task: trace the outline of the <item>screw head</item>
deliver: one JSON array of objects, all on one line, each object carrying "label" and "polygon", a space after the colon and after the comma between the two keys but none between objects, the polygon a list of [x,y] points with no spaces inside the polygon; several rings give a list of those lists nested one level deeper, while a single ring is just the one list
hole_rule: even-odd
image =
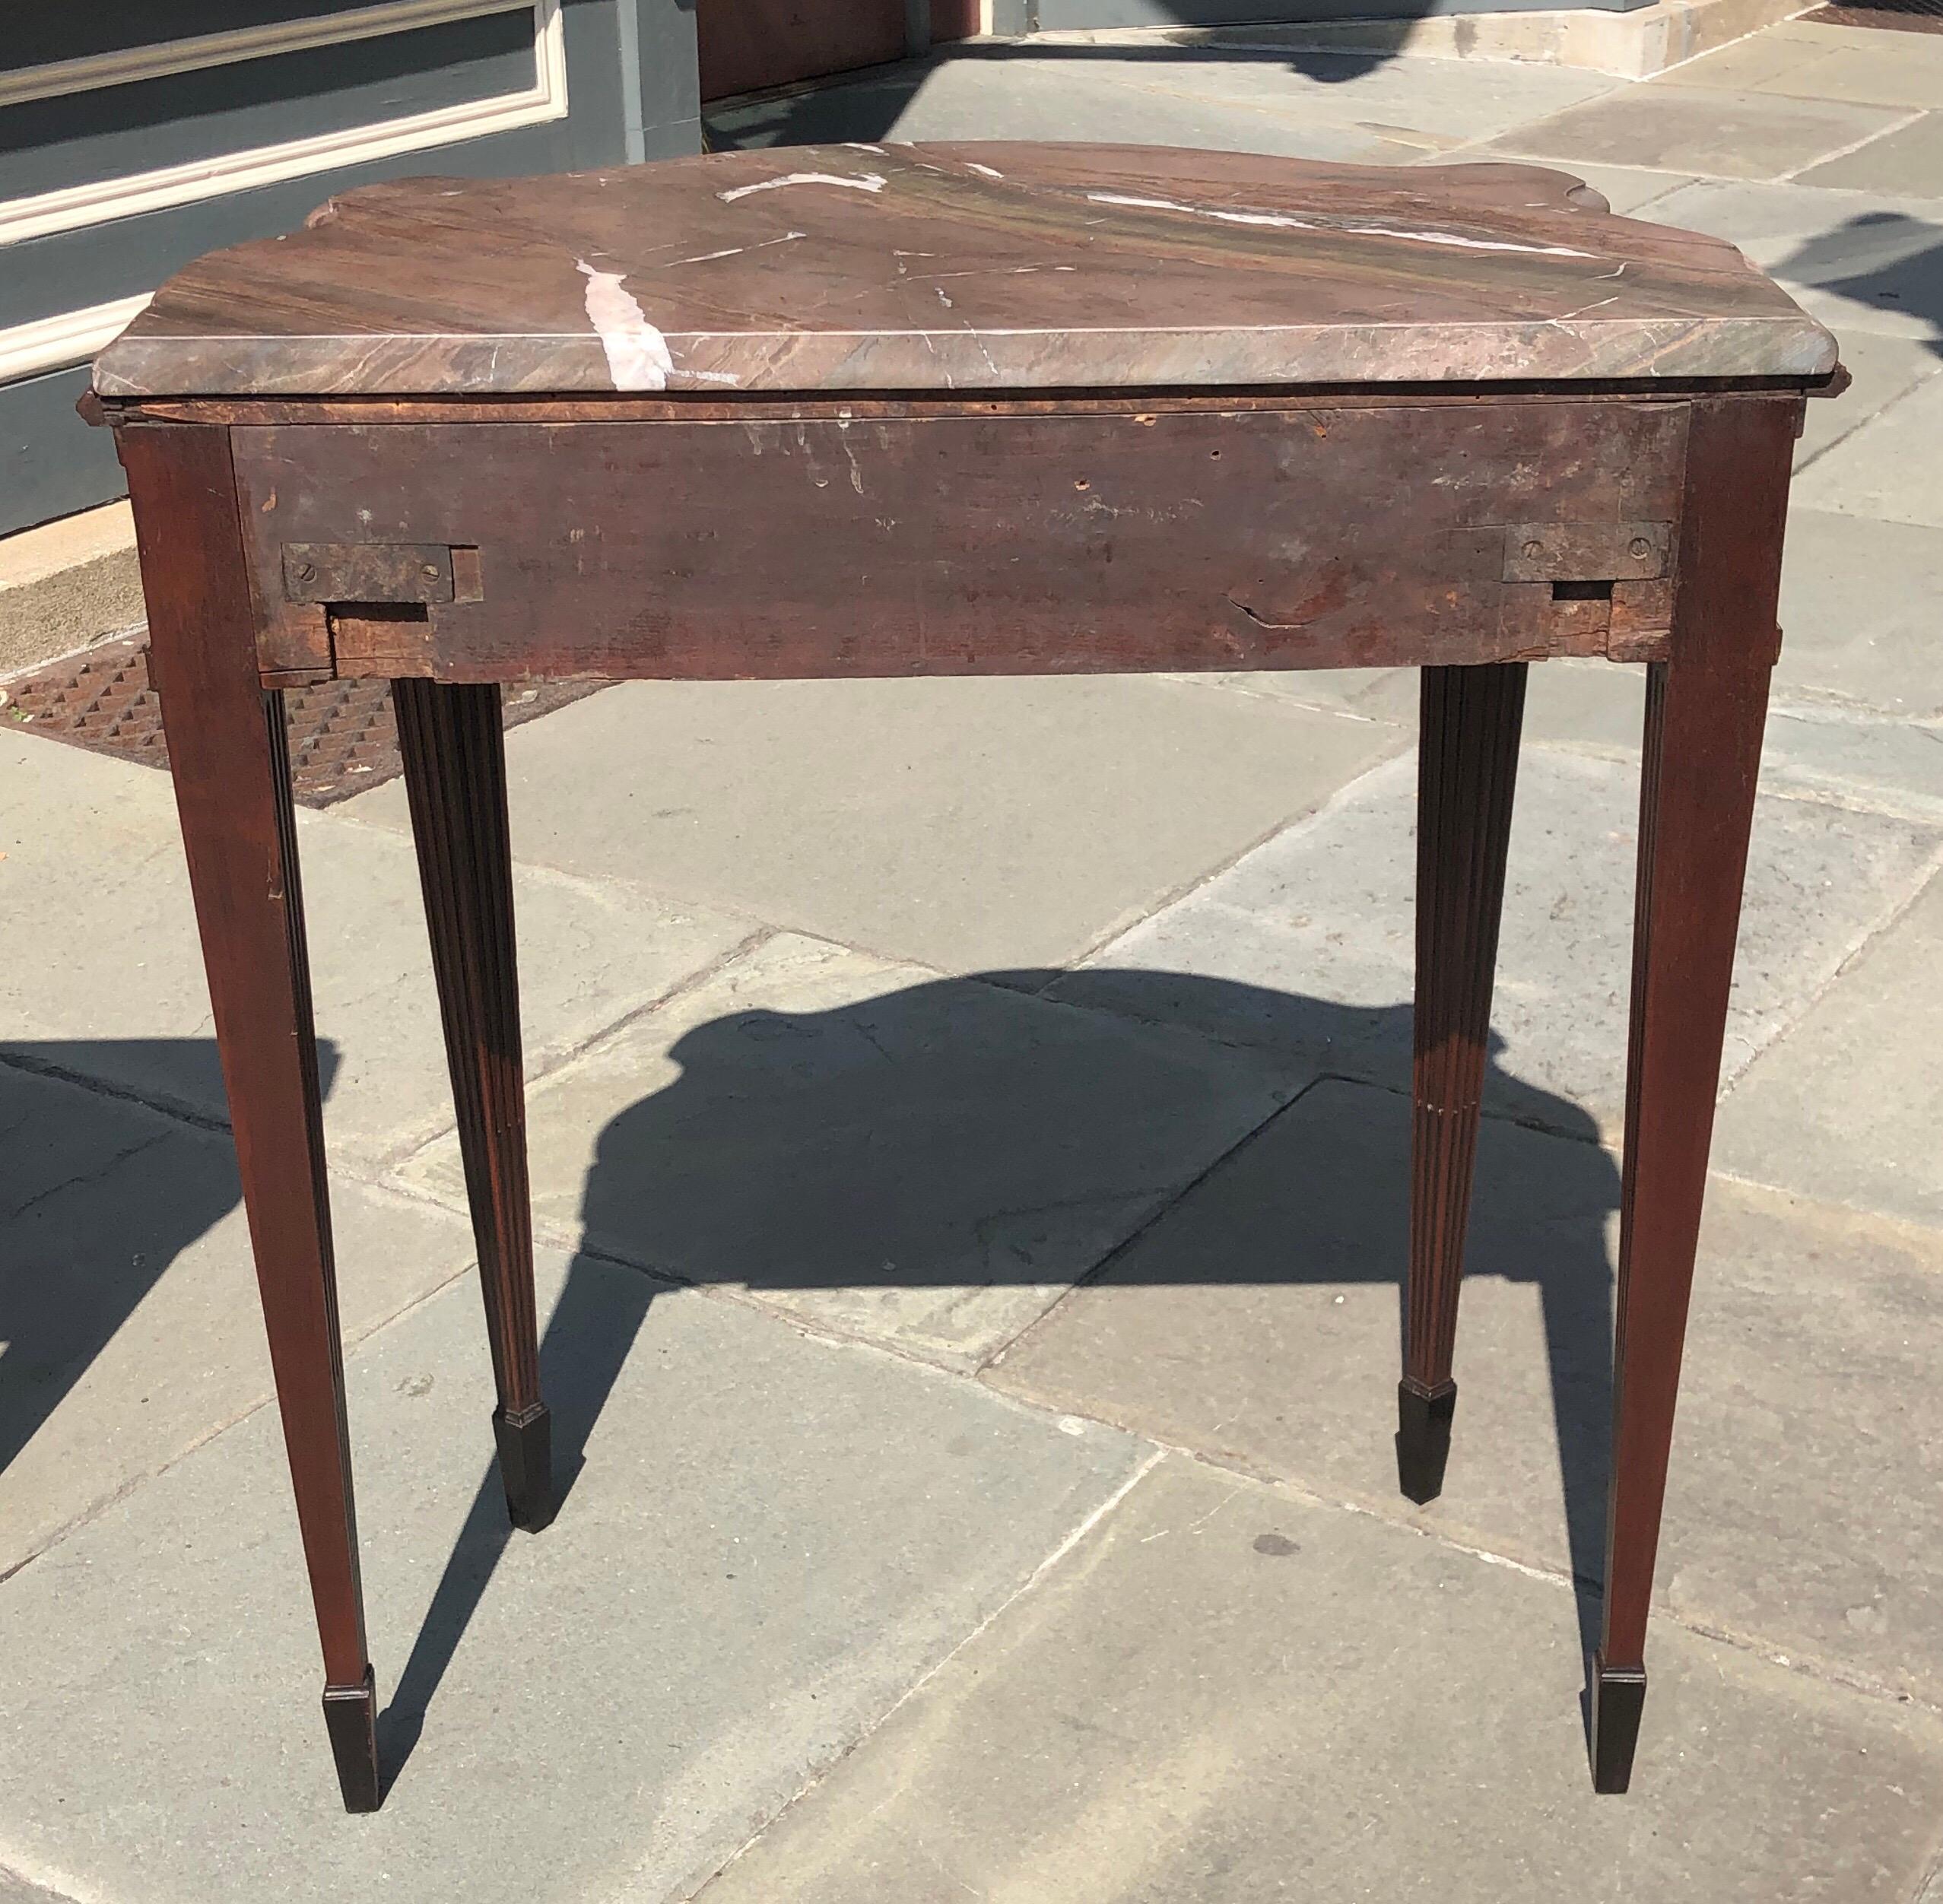
[{"label": "screw head", "polygon": [[313,578],[315,573],[314,566],[311,563],[305,562],[297,564],[294,571],[296,576],[301,580],[308,580]]},{"label": "screw head", "polygon": [[439,567],[434,563],[427,563],[421,566],[421,576],[428,579],[436,579],[440,573]]},{"label": "screw head", "polygon": [[1541,541],[1534,539],[1526,541],[1522,545],[1522,554],[1527,559],[1536,559],[1545,552]]},{"label": "screw head", "polygon": [[1648,538],[1635,536],[1629,543],[1629,552],[1635,558],[1643,559],[1651,554],[1653,545]]}]

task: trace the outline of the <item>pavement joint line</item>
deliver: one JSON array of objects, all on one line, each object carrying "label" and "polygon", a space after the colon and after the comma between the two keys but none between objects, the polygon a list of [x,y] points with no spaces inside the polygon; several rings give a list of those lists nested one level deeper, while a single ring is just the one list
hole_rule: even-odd
[{"label": "pavement joint line", "polygon": [[[1107,952],[1116,943],[1231,869],[1248,855],[1291,830],[1319,823],[1341,801],[1373,774],[1382,771],[1414,750],[1408,739],[1405,743],[1332,790],[1319,803],[1287,818],[1156,903],[1150,910],[1130,922],[1115,928],[1072,957],[1068,969],[1083,969]],[[1548,752],[1624,764],[1639,759],[1640,750],[1620,744],[1545,739],[1526,743],[1526,754]],[[1834,798],[1813,790],[1763,787],[1763,795],[1846,810],[1874,813],[1934,828],[1937,823],[1916,819],[1905,811],[1879,808]],[[1943,846],[1929,871],[1943,862]],[[1906,725],[1885,716],[1884,725]],[[1930,875],[1927,872],[1918,884],[1919,892]],[[1894,917],[1900,917],[1907,903],[1896,909]],[[1409,731],[1398,725],[1395,731],[1406,736]]]},{"label": "pavement joint line", "polygon": [[1859,1228],[1875,1233],[1881,1239],[1918,1254],[1936,1253],[1943,1262],[1943,1230],[1919,1220],[1746,1176],[1717,1166],[1709,1175],[1760,1200],[1784,1207],[1827,1227]]},{"label": "pavement joint line", "polygon": [[[1823,152],[1789,169],[1754,182],[1791,183],[1797,182],[1801,174],[1815,167],[1854,154],[1879,140],[1897,134],[1925,116],[1928,108],[1907,109],[1901,119],[1863,136]],[[1884,105],[1881,109],[1894,109]],[[1806,189],[1818,189],[1810,185]]]},{"label": "pavement joint line", "polygon": [[[0,1588],[27,1567],[150,1482],[159,1479],[188,1458],[275,1402],[275,1386],[205,1430],[156,1467],[125,1480],[53,1529],[38,1546],[0,1573]],[[342,1334],[342,1347],[346,1353],[352,1353],[477,1271],[476,1255],[468,1254],[456,1269],[395,1310],[355,1331]]]},{"label": "pavement joint line", "polygon": [[[576,1227],[534,1218],[535,1241],[549,1247],[660,1284],[667,1293],[686,1293],[748,1308],[808,1339],[834,1347],[861,1349],[940,1376],[982,1383],[1027,1337],[1051,1321],[1079,1289],[1097,1283],[1115,1258],[1287,1109],[1320,1084],[1335,1083],[1405,1097],[1407,1088],[1344,1072],[1319,1074],[1224,1152],[1195,1181],[1159,1207],[1129,1236],[1109,1248],[1098,1262],[1072,1281],[1051,1306],[976,1363],[946,1360],[906,1343],[848,1329],[836,1321],[789,1309],[744,1284],[691,1277],[665,1263],[646,1264],[584,1241]],[[1786,1205],[1798,1215],[1878,1230],[1912,1252],[1936,1256],[1943,1272],[1943,1237],[1922,1224],[1714,1168],[1708,1180]],[[1500,1112],[1484,1111],[1490,1120],[1557,1141],[1589,1144],[1620,1161],[1620,1146]],[[465,1206],[414,1185],[389,1181],[376,1186],[444,1214],[465,1217]],[[1244,1468],[1257,1479],[1280,1479],[1271,1471]],[[376,1326],[386,1327],[409,1311],[402,1310]],[[1154,1439],[1146,1430],[1126,1430]]]},{"label": "pavement joint line", "polygon": [[[1923,808],[1908,801],[1896,804],[1892,794],[1872,796],[1868,792],[1832,784],[1779,784],[1766,778],[1758,790],[1759,798],[1897,820],[1928,830],[1943,830],[1943,819],[1933,804]],[[1582,738],[1551,739],[1540,744],[1552,752],[1618,766],[1639,766],[1642,749],[1633,744]],[[1943,745],[1943,734],[1922,722],[1899,722],[1887,716],[1872,724],[1861,720],[1814,722],[1789,709],[1775,710],[1824,726],[1878,725],[1900,732],[1913,728],[1931,734]],[[1778,763],[1764,761],[1763,774],[1770,775]]]},{"label": "pavement joint line", "polygon": [[630,1269],[668,1283],[671,1292],[690,1293],[701,1299],[725,1302],[753,1311],[771,1322],[782,1324],[804,1339],[834,1347],[859,1350],[883,1356],[903,1366],[945,1378],[960,1380],[975,1379],[976,1370],[923,1353],[919,1347],[888,1338],[873,1337],[847,1330],[839,1322],[786,1308],[746,1284],[723,1280],[694,1282],[671,1272],[646,1270],[592,1249],[583,1252],[592,1259]]},{"label": "pavement joint line", "polygon": [[1168,1455],[1164,1446],[1153,1445],[1146,1458],[1106,1496],[1084,1515],[1053,1548],[1037,1563],[1025,1580],[916,1677],[837,1756],[814,1773],[699,1884],[684,1893],[684,1904],[694,1904],[782,1819],[837,1771],[895,1717],[897,1713],[1039,1584],[1110,1516]]},{"label": "pavement joint line", "polygon": [[167,1141],[173,1133],[165,1129],[149,1133],[104,1158],[99,1159],[42,1188],[20,1204],[7,1205],[0,1214],[11,1223],[51,1198],[106,1176],[125,1162]]},{"label": "pavement joint line", "polygon": [[1915,908],[1943,871],[1943,838],[1940,840],[1905,893],[1871,922],[1862,923],[1818,984],[1784,1014],[1777,1013],[1773,1023],[1748,1040],[1748,1056],[1716,1098],[1716,1107],[1738,1090],[1763,1055],[1777,1045],[1808,1017],[1875,941],[1887,933]]},{"label": "pavement joint line", "polygon": [[[1675,175],[1670,182],[1648,198],[1633,206],[1624,215],[1630,219],[1636,219],[1653,206],[1656,205],[1681,189],[1688,182],[1700,175]],[[1629,168],[1634,170],[1656,170],[1656,168]]]},{"label": "pavement joint line", "polygon": [[[528,1088],[550,1079],[615,1036],[711,980],[733,963],[776,936],[777,928],[760,926],[696,971],[682,976],[665,992],[627,1006],[618,1017],[576,1041],[540,1052],[542,1061],[534,1068],[529,1055],[522,1060],[522,1084]],[[438,1111],[397,1134],[367,1167],[371,1173],[367,1179],[399,1188],[393,1174],[456,1129],[456,1113]]]},{"label": "pavement joint line", "polygon": [[[1541,748],[1549,752],[1619,766],[1639,766],[1643,750],[1639,744],[1579,737],[1564,737],[1526,744],[1527,749]],[[1770,790],[1764,785],[1759,790],[1764,795]],[[1517,811],[1514,797],[1514,823]]]},{"label": "pavement joint line", "polygon": [[[782,1325],[805,1340],[837,1348],[863,1350],[938,1377],[975,1383],[986,1364],[951,1360],[912,1344],[849,1329],[836,1320],[789,1308],[774,1299],[777,1292],[758,1291],[748,1284],[719,1278],[702,1280],[662,1265],[649,1265],[576,1239],[564,1227],[544,1224],[535,1218],[535,1239],[578,1257],[659,1284],[668,1295],[684,1293],[753,1311],[767,1321]],[[427,1198],[449,1214],[454,1207]]]},{"label": "pavement joint line", "polygon": [[[1922,373],[1905,389],[1895,393],[1875,411],[1858,417],[1854,422],[1802,461],[1792,472],[1791,482],[1819,463],[1834,449],[1852,440],[1859,433],[1901,405],[1904,400],[1924,388],[1943,370],[1943,359]],[[1943,338],[1919,340],[1934,347],[1943,347]],[[1823,514],[1841,514],[1846,512],[1826,510],[1811,512]]]},{"label": "pavement joint line", "polygon": [[[824,1345],[873,1353],[940,1379],[974,1382],[988,1394],[1039,1415],[1084,1414],[1084,1411],[994,1386],[985,1379],[1025,1337],[1049,1322],[1078,1289],[1096,1280],[1115,1258],[1207,1177],[1321,1083],[1340,1083],[1404,1096],[1401,1087],[1339,1073],[1320,1074],[1213,1161],[1195,1182],[1160,1207],[1135,1232],[1112,1248],[1052,1305],[979,1363],[970,1368],[942,1362],[894,1341],[850,1333],[835,1325],[781,1308],[740,1285],[691,1280],[669,1268],[649,1266],[579,1242],[572,1230],[535,1220],[540,1239],[595,1261],[660,1283],[668,1293],[684,1293],[734,1303]],[[1878,1228],[1922,1254],[1938,1255],[1943,1269],[1943,1239],[1922,1226],[1716,1169],[1710,1178],[1821,1217]],[[266,1394],[207,1431],[151,1471],[126,1481],[55,1530],[41,1545],[0,1576],[0,1585],[151,1480],[154,1480],[274,1400]],[[1148,1430],[1102,1416],[1087,1417],[1179,1454],[1267,1484],[1294,1487],[1317,1503],[1390,1520],[1392,1517],[1356,1501],[1319,1494],[1294,1478],[1195,1449],[1161,1441]],[[468,1255],[447,1277],[345,1340],[346,1350],[354,1351],[476,1271],[477,1260]],[[408,1185],[367,1181],[364,1185],[447,1214],[464,1215],[464,1208]],[[1544,1569],[1419,1528],[1477,1557],[1556,1581],[1567,1577],[1557,1571]],[[1497,1119],[1570,1142],[1591,1141],[1500,1115]],[[1696,1631],[1760,1651],[1760,1643],[1686,1622]]]},{"label": "pavement joint line", "polygon": [[1738,1191],[1786,1204],[1791,1215],[1805,1210],[1825,1219],[1836,1216],[1866,1228],[1881,1230],[1884,1239],[1916,1255],[1935,1257],[1937,1269],[1943,1272],[1943,1232],[1913,1219],[1900,1217],[1865,1204],[1848,1203],[1814,1195],[1735,1171],[1716,1168],[1710,1170],[1710,1179],[1732,1185]]},{"label": "pavement joint line", "polygon": [[1767,1663],[1795,1674],[1875,1702],[1906,1708],[1932,1719],[1943,1719],[1943,1705],[1935,1698],[1907,1691],[1821,1656],[1794,1649],[1786,1650],[1761,1636],[1694,1617],[1685,1617],[1664,1608],[1658,1610],[1660,1619],[1697,1636],[1763,1659]]},{"label": "pavement joint line", "polygon": [[[1302,701],[1288,694],[1261,691],[1253,686],[1259,670],[1238,674],[1212,673],[1157,676],[1155,680],[1191,691],[1211,691],[1239,695],[1306,712],[1341,719],[1356,724],[1402,728],[1404,724],[1383,716],[1363,713],[1348,706]],[[1332,670],[1291,669],[1272,671],[1278,679],[1287,680],[1311,674],[1326,675]]]},{"label": "pavement joint line", "polygon": [[233,1134],[227,1118],[217,1118],[183,1101],[162,1096],[151,1096],[130,1087],[0,1046],[0,1068],[63,1083],[114,1101],[136,1106],[184,1127],[205,1133],[229,1137]]},{"label": "pavement joint line", "polygon": [[1909,717],[1887,712],[1865,703],[1802,698],[1824,690],[1793,688],[1770,700],[1770,715],[1827,727],[1848,727],[1900,731],[1911,728],[1943,743],[1943,722],[1930,716]]},{"label": "pavement joint line", "polygon": [[[935,978],[976,979],[983,975],[934,964],[915,955],[837,936],[827,930],[761,916],[738,903],[676,893],[643,881],[620,875],[593,877],[573,873],[544,861],[515,857],[514,872],[540,877],[593,898],[608,897],[617,887],[671,908],[690,908],[747,922],[751,931],[737,947],[656,1001],[635,1010],[634,1017],[660,1008],[704,979],[714,977],[732,960],[774,937],[784,935],[814,941],[875,961],[924,973]],[[368,831],[397,839],[400,830],[348,812],[357,795],[352,800],[306,814],[314,823],[353,823]],[[577,1058],[617,1027],[611,1027],[575,1049],[571,1055]],[[1110,938],[1132,928],[1117,923],[1107,929]],[[1065,955],[1068,966],[1087,954],[1081,950]],[[536,727],[549,716],[541,716],[522,726]],[[1142,914],[1131,922],[1138,925],[1151,914]],[[1308,817],[1303,813],[1278,827]]]},{"label": "pavement joint line", "polygon": [[1113,1244],[1065,1288],[1048,1308],[1022,1325],[1014,1334],[977,1363],[973,1371],[974,1379],[998,1365],[1026,1337],[1052,1320],[1079,1290],[1093,1285],[1118,1261],[1231,1160],[1264,1136],[1273,1125],[1296,1107],[1319,1084],[1327,1081],[1326,1074],[1317,1074],[1299,1087],[1286,1101],[1271,1109],[1257,1122],[1218,1154],[1173,1195],[1165,1198],[1128,1234]]},{"label": "pavement joint line", "polygon": [[[1290,830],[1316,820],[1348,791],[1409,750],[1408,739],[1310,804],[1281,817],[1257,836],[1167,890],[1139,912],[1130,908],[1091,940],[1068,957],[1067,970],[1082,966],[1113,944],[1231,870],[1245,858]],[[1398,736],[1407,736],[1408,731],[1392,723],[1371,723],[1390,725]],[[1175,685],[1170,678],[1162,678],[1158,685]],[[1290,712],[1317,712],[1291,706]],[[1278,701],[1279,697],[1264,696],[1257,698]]]},{"label": "pavement joint line", "polygon": [[[1440,1528],[1411,1512],[1399,1512],[1395,1503],[1327,1493],[1302,1477],[1266,1471],[1238,1456],[1226,1457],[1170,1441],[1154,1432],[1070,1403],[1040,1400],[1036,1404],[1049,1414],[1076,1416],[1144,1439],[1167,1455],[1294,1498],[1310,1507],[1374,1520],[1478,1561],[1581,1596],[1603,1599],[1603,1583],[1553,1566],[1527,1561]],[[1656,1600],[1649,1617],[1662,1626],[1672,1626],[1799,1675],[1879,1702],[1906,1707],[1943,1721],[1943,1702],[1901,1689],[1823,1658],[1739,1629],[1684,1616]]]},{"label": "pavement joint line", "polygon": [[[975,1366],[975,1373],[994,1367],[1028,1333],[1049,1319],[1075,1289],[1102,1276],[1112,1261],[1281,1115],[1321,1084],[1335,1084],[1408,1098],[1411,1087],[1374,1074],[1330,1068],[1307,1078],[1285,1103],[1273,1109],[1084,1273],[1056,1303]],[[796,1322],[796,1312],[779,1310],[760,1295],[727,1284],[694,1280],[666,1264],[648,1265],[586,1243],[576,1226],[555,1223],[536,1211],[532,1219],[535,1239],[683,1288],[726,1296]],[[466,1201],[398,1173],[433,1145],[450,1138],[454,1127],[448,1125],[423,1145],[367,1176],[354,1166],[332,1166],[332,1174],[388,1192],[418,1206],[462,1217],[468,1214]],[[1165,1020],[1146,1020],[1108,1004],[1052,997],[1006,985],[981,974],[969,974],[963,980],[1055,1008],[1162,1029],[1183,1029],[1211,1045],[1249,1057],[1262,1057],[1262,1049],[1240,1036],[1200,1028],[1170,1027]],[[1716,1102],[1724,1102],[1760,1055],[1794,1027],[1879,933],[1887,930],[1916,904],[1943,867],[1943,847],[1894,914],[1865,931],[1798,1015],[1763,1040]],[[1483,1119],[1560,1141],[1586,1144],[1618,1157],[1618,1122],[1603,1134],[1561,1128],[1535,1116],[1486,1104],[1480,1109]],[[1888,1222],[1881,1214],[1716,1167],[1709,1176],[1814,1207]],[[805,1325],[823,1339],[882,1347],[877,1338],[851,1334],[832,1324]],[[945,1366],[910,1351],[894,1351],[925,1366]],[[1931,1232],[1913,1224],[1910,1235],[1927,1237]],[[1049,987],[1068,974],[1062,968],[1048,982]]]},{"label": "pavement joint line", "polygon": [[[1201,1027],[1174,1027],[1167,1020],[1145,1018],[1111,1003],[1096,1003],[1049,995],[1052,987],[1074,972],[1061,968],[1040,991],[1018,994],[1061,1009],[1096,1014],[1152,1028],[1182,1030],[1211,1045],[1259,1058],[1275,1055],[1272,1050],[1249,1041],[1244,1035]],[[1586,1143],[1612,1151],[1615,1147],[1601,1136],[1586,1137],[1581,1131],[1554,1126],[1528,1113],[1509,1111],[1487,1103],[1481,1107],[1481,1116],[1564,1141]],[[1376,1075],[1345,1070],[1323,1071],[1300,1087],[1303,1095],[1320,1083],[1336,1083],[1380,1090],[1394,1096],[1409,1096],[1411,1088]],[[1411,975],[1408,967],[1398,967],[1395,973],[1402,991],[1410,991]],[[974,974],[973,979],[1002,992],[1016,989]]]},{"label": "pavement joint line", "polygon": [[[1125,916],[1068,957],[1067,971],[1081,969],[1122,939],[1230,871],[1249,855],[1289,832],[1317,823],[1355,788],[1412,750],[1406,740],[1313,804],[1274,823],[1268,830],[1186,881],[1170,889],[1138,916]],[[1395,732],[1402,736],[1407,731],[1399,727]]]},{"label": "pavement joint line", "polygon": [[[618,874],[591,875],[578,873],[545,860],[515,853],[511,863],[516,877],[525,876],[594,900],[610,901],[617,887],[671,909],[712,912],[773,931],[793,929],[775,925],[737,903],[673,891],[641,879]],[[389,839],[411,842],[414,835],[410,825],[395,827],[360,816],[351,810],[367,795],[360,793],[322,809],[298,808],[300,827],[348,825]],[[522,723],[508,738],[569,709],[563,706]],[[518,832],[519,810],[516,803],[511,808],[514,832]],[[385,791],[383,785],[368,790],[373,795]]]},{"label": "pavement joint line", "polygon": [[[1936,729],[1943,721],[1943,715],[1931,714],[1906,717],[1882,709],[1875,703],[1855,698],[1840,689],[1809,683],[1791,683],[1771,700],[1771,706],[1812,709],[1835,715],[1853,714],[1862,720],[1875,719],[1887,725],[1907,724]],[[1884,526],[1887,519],[1850,517],[1837,511],[1803,511],[1833,524],[1846,524],[1864,519]]]},{"label": "pavement joint line", "polygon": [[[1824,459],[1836,447],[1849,442],[1871,426],[1894,413],[1943,372],[1943,360],[1940,360],[1906,388],[1894,393],[1875,411],[1858,418],[1851,427],[1823,446],[1792,472],[1791,481]],[[1839,516],[1851,520],[1858,519],[1845,510],[1821,509],[1811,512]],[[1943,337],[1913,341],[1924,343],[1933,348],[1943,347]],[[1881,522],[1899,519],[1871,516],[1864,519]]]},{"label": "pavement joint line", "polygon": [[[788,928],[759,924],[747,937],[695,972],[685,975],[662,994],[627,1007],[621,1017],[554,1052],[538,1069],[525,1072],[529,1086],[551,1077],[605,1041],[715,977],[732,963]],[[132,1104],[192,1130],[234,1139],[230,1121],[165,1095],[151,1096],[131,1087],[0,1046],[0,1067],[59,1081],[114,1101]],[[453,1132],[456,1125],[449,1114],[436,1114],[392,1138],[373,1160],[330,1160],[331,1176],[385,1188],[416,1201],[448,1209],[456,1207],[399,1179],[395,1173]]]},{"label": "pavement joint line", "polygon": [[1929,830],[1943,827],[1943,817],[1933,805],[1922,810],[1911,804],[1887,804],[1849,789],[1831,785],[1770,785],[1762,789],[1763,795],[1796,804],[1823,808],[1833,811],[1895,820]]},{"label": "pavement joint line", "polygon": [[[787,1328],[800,1337],[829,1347],[863,1350],[938,1377],[975,1382],[979,1367],[950,1361],[897,1340],[849,1330],[837,1322],[790,1309],[748,1285],[720,1278],[701,1280],[659,1262],[650,1264],[617,1253],[582,1238],[576,1226],[554,1223],[537,1213],[532,1220],[535,1242],[574,1257],[643,1278],[660,1286],[665,1295],[690,1294],[699,1299],[727,1303]],[[380,1187],[445,1215],[464,1216],[466,1205],[417,1185],[388,1179]],[[381,1325],[386,1326],[409,1312],[402,1310]]]}]

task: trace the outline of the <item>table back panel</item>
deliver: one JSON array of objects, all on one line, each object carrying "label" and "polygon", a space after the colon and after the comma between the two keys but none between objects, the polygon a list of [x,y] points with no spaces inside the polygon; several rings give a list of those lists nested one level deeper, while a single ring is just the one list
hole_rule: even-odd
[{"label": "table back panel", "polygon": [[1531,401],[1298,403],[1224,408],[1046,403],[1032,414],[792,411],[776,405],[656,421],[290,424],[232,430],[265,680],[369,673],[481,681],[544,675],[713,678],[1242,669],[1484,662],[1574,654],[1646,661],[1665,655],[1690,405],[1680,401]]}]

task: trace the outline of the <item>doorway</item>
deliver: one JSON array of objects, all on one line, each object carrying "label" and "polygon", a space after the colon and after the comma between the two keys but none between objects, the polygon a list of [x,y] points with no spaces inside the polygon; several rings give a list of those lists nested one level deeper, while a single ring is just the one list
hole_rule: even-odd
[{"label": "doorway", "polygon": [[847,0],[833,7],[824,0],[698,0],[696,20],[701,98],[703,101],[903,59],[907,50],[906,0]]}]

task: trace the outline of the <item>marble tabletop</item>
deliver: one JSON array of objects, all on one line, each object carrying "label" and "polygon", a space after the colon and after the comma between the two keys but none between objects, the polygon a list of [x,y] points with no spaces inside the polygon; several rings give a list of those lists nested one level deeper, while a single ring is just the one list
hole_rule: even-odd
[{"label": "marble tabletop", "polygon": [[211,254],[172,278],[94,367],[103,397],[668,392],[978,392],[1610,379],[1820,379],[1837,364],[1833,338],[1724,241],[1611,214],[1599,195],[1564,173],[1506,163],[1367,168],[1231,153],[1084,144],[1001,143],[783,148],[515,180],[424,178],[355,189],[323,205],[300,232]]}]

